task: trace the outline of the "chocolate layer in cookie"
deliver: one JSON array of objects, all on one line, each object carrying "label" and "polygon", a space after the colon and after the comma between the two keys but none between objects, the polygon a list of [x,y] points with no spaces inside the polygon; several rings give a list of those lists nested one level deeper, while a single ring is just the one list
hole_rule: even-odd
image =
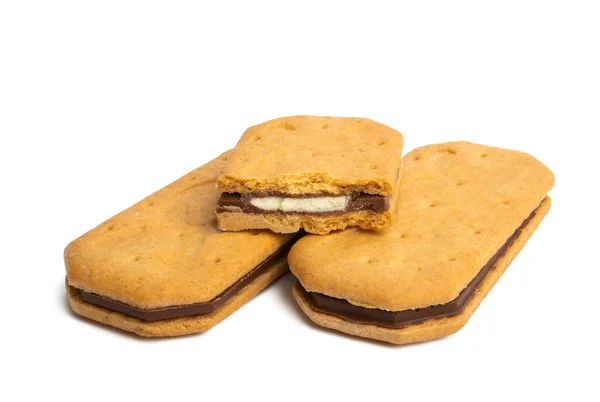
[{"label": "chocolate layer in cookie", "polygon": [[323,214],[336,214],[348,212],[365,211],[384,212],[389,209],[389,196],[375,195],[363,193],[354,193],[347,195],[315,194],[305,195],[290,195],[278,193],[243,194],[235,193],[222,193],[218,201],[217,213],[228,212],[258,213]]},{"label": "chocolate layer in cookie", "polygon": [[147,321],[153,321],[195,315],[212,313],[222,306],[234,296],[245,286],[250,283],[264,272],[271,266],[285,258],[291,247],[299,237],[296,237],[282,248],[270,256],[264,261],[213,299],[207,302],[198,303],[187,305],[180,305],[146,310],[113,300],[97,294],[87,292],[80,290],[81,297],[85,301],[120,313]]},{"label": "chocolate layer in cookie", "polygon": [[395,312],[379,309],[373,309],[354,305],[343,299],[334,298],[323,294],[302,290],[314,310],[324,313],[334,315],[349,321],[392,328],[399,328],[434,318],[440,318],[452,316],[459,314],[475,293],[489,272],[493,270],[495,265],[518,237],[523,229],[535,215],[537,208],[530,215],[478,273],[456,299],[445,304]]}]

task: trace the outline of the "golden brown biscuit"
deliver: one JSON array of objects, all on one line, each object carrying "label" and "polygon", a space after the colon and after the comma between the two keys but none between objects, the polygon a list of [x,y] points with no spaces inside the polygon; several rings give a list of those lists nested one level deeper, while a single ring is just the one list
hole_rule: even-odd
[{"label": "golden brown biscuit", "polygon": [[268,231],[238,232],[222,232],[217,228],[214,211],[219,194],[215,185],[216,178],[221,172],[229,154],[225,154],[188,174],[113,217],[69,244],[65,250],[65,260],[69,301],[74,311],[94,320],[145,336],[171,336],[203,331],[211,327],[233,312],[279,276],[286,270],[285,249],[293,240],[292,236],[276,234]]},{"label": "golden brown biscuit", "polygon": [[531,235],[550,208],[550,200],[547,195],[555,180],[550,170],[532,156],[519,152],[461,142],[427,146],[414,150],[404,158],[405,167],[398,195],[393,200],[396,218],[390,228],[382,232],[368,232],[352,229],[325,237],[307,236],[295,244],[288,257],[290,268],[302,284],[294,290],[295,297],[303,310],[318,324],[344,332],[394,343],[409,343],[437,338],[455,332],[461,328]]},{"label": "golden brown biscuit", "polygon": [[277,119],[249,128],[239,141],[218,181],[219,189],[224,192],[217,211],[220,229],[232,231],[263,228],[282,233],[291,233],[304,229],[310,233],[323,234],[350,226],[381,230],[390,224],[389,197],[393,192],[401,170],[402,135],[393,129],[368,119],[306,116],[294,116]]}]

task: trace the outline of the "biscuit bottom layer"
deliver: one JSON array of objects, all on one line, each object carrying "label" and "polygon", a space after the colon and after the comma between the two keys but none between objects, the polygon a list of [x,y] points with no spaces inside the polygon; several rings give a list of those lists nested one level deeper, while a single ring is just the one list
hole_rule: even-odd
[{"label": "biscuit bottom layer", "polygon": [[363,307],[351,304],[347,300],[335,298],[319,293],[307,291],[299,285],[300,291],[313,309],[319,312],[333,315],[349,321],[391,328],[401,328],[407,325],[422,322],[434,318],[440,318],[454,316],[460,314],[465,305],[469,302],[490,271],[494,269],[495,265],[506,253],[510,246],[514,243],[521,233],[522,229],[532,220],[538,210],[538,206],[487,263],[461,292],[458,297],[449,303],[402,311],[390,311]]},{"label": "biscuit bottom layer", "polygon": [[265,193],[261,194],[255,193],[242,194],[236,193],[222,193],[218,201],[217,213],[228,212],[239,212],[251,214],[255,213],[264,214],[274,213],[285,214],[316,214],[320,215],[337,214],[347,212],[365,211],[384,212],[389,210],[389,196],[355,193],[348,195],[311,194],[299,195],[290,195],[278,193]]},{"label": "biscuit bottom layer", "polygon": [[188,316],[212,313],[222,306],[240,291],[244,287],[281,260],[285,259],[289,250],[298,238],[296,237],[249,272],[213,299],[207,302],[196,303],[187,305],[179,305],[153,309],[143,309],[136,307],[93,293],[86,292],[78,288],[81,298],[86,302],[114,311],[146,321],[153,321]]}]

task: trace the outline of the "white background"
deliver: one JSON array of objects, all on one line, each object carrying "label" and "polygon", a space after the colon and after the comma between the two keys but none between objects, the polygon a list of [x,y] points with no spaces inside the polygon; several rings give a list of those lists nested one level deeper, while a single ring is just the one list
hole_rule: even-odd
[{"label": "white background", "polygon": [[[7,401],[28,399],[73,401],[230,400],[522,400],[526,399],[598,400],[598,283],[599,279],[598,138],[600,131],[600,17],[599,2],[460,1],[426,2],[268,2],[38,1],[0,1],[0,203],[1,259],[0,400]],[[276,117],[295,114],[359,116],[376,119],[404,133],[406,151],[429,143],[464,140],[527,151],[545,162],[556,174],[553,208],[542,226],[463,330],[449,338],[401,348],[345,336],[315,327],[302,315],[290,296],[291,276],[281,280],[206,334],[163,340],[145,340],[77,318],[68,309],[65,298],[62,253],[67,243],[102,221],[235,145],[244,128]]]}]

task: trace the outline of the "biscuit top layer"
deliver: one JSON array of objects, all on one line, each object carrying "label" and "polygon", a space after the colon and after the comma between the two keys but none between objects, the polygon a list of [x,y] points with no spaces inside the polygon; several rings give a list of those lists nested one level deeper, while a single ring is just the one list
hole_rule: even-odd
[{"label": "biscuit top layer", "polygon": [[370,232],[352,229],[326,236],[306,236],[293,247],[288,257],[290,268],[305,289],[346,300],[355,305],[392,311],[399,311],[447,303],[455,299],[481,269],[547,195],[555,180],[551,171],[534,157],[520,152],[462,142],[424,146],[405,155],[402,181],[392,200],[392,205],[395,210],[395,219],[389,229],[381,232]]},{"label": "biscuit top layer", "polygon": [[259,192],[279,192],[287,194],[348,194],[356,191],[384,195],[392,194],[399,168],[404,138],[400,133],[384,125],[368,119],[356,118],[294,116],[273,120],[247,129],[238,143],[218,181],[221,191],[238,193]]},{"label": "biscuit top layer", "polygon": [[292,236],[276,234],[268,231],[222,232],[217,229],[215,210],[219,194],[214,182],[221,172],[229,153],[225,153],[218,158],[195,170],[103,223],[69,244],[65,251],[65,260],[68,282],[72,286],[140,308],[146,309],[210,301],[289,241]]}]

